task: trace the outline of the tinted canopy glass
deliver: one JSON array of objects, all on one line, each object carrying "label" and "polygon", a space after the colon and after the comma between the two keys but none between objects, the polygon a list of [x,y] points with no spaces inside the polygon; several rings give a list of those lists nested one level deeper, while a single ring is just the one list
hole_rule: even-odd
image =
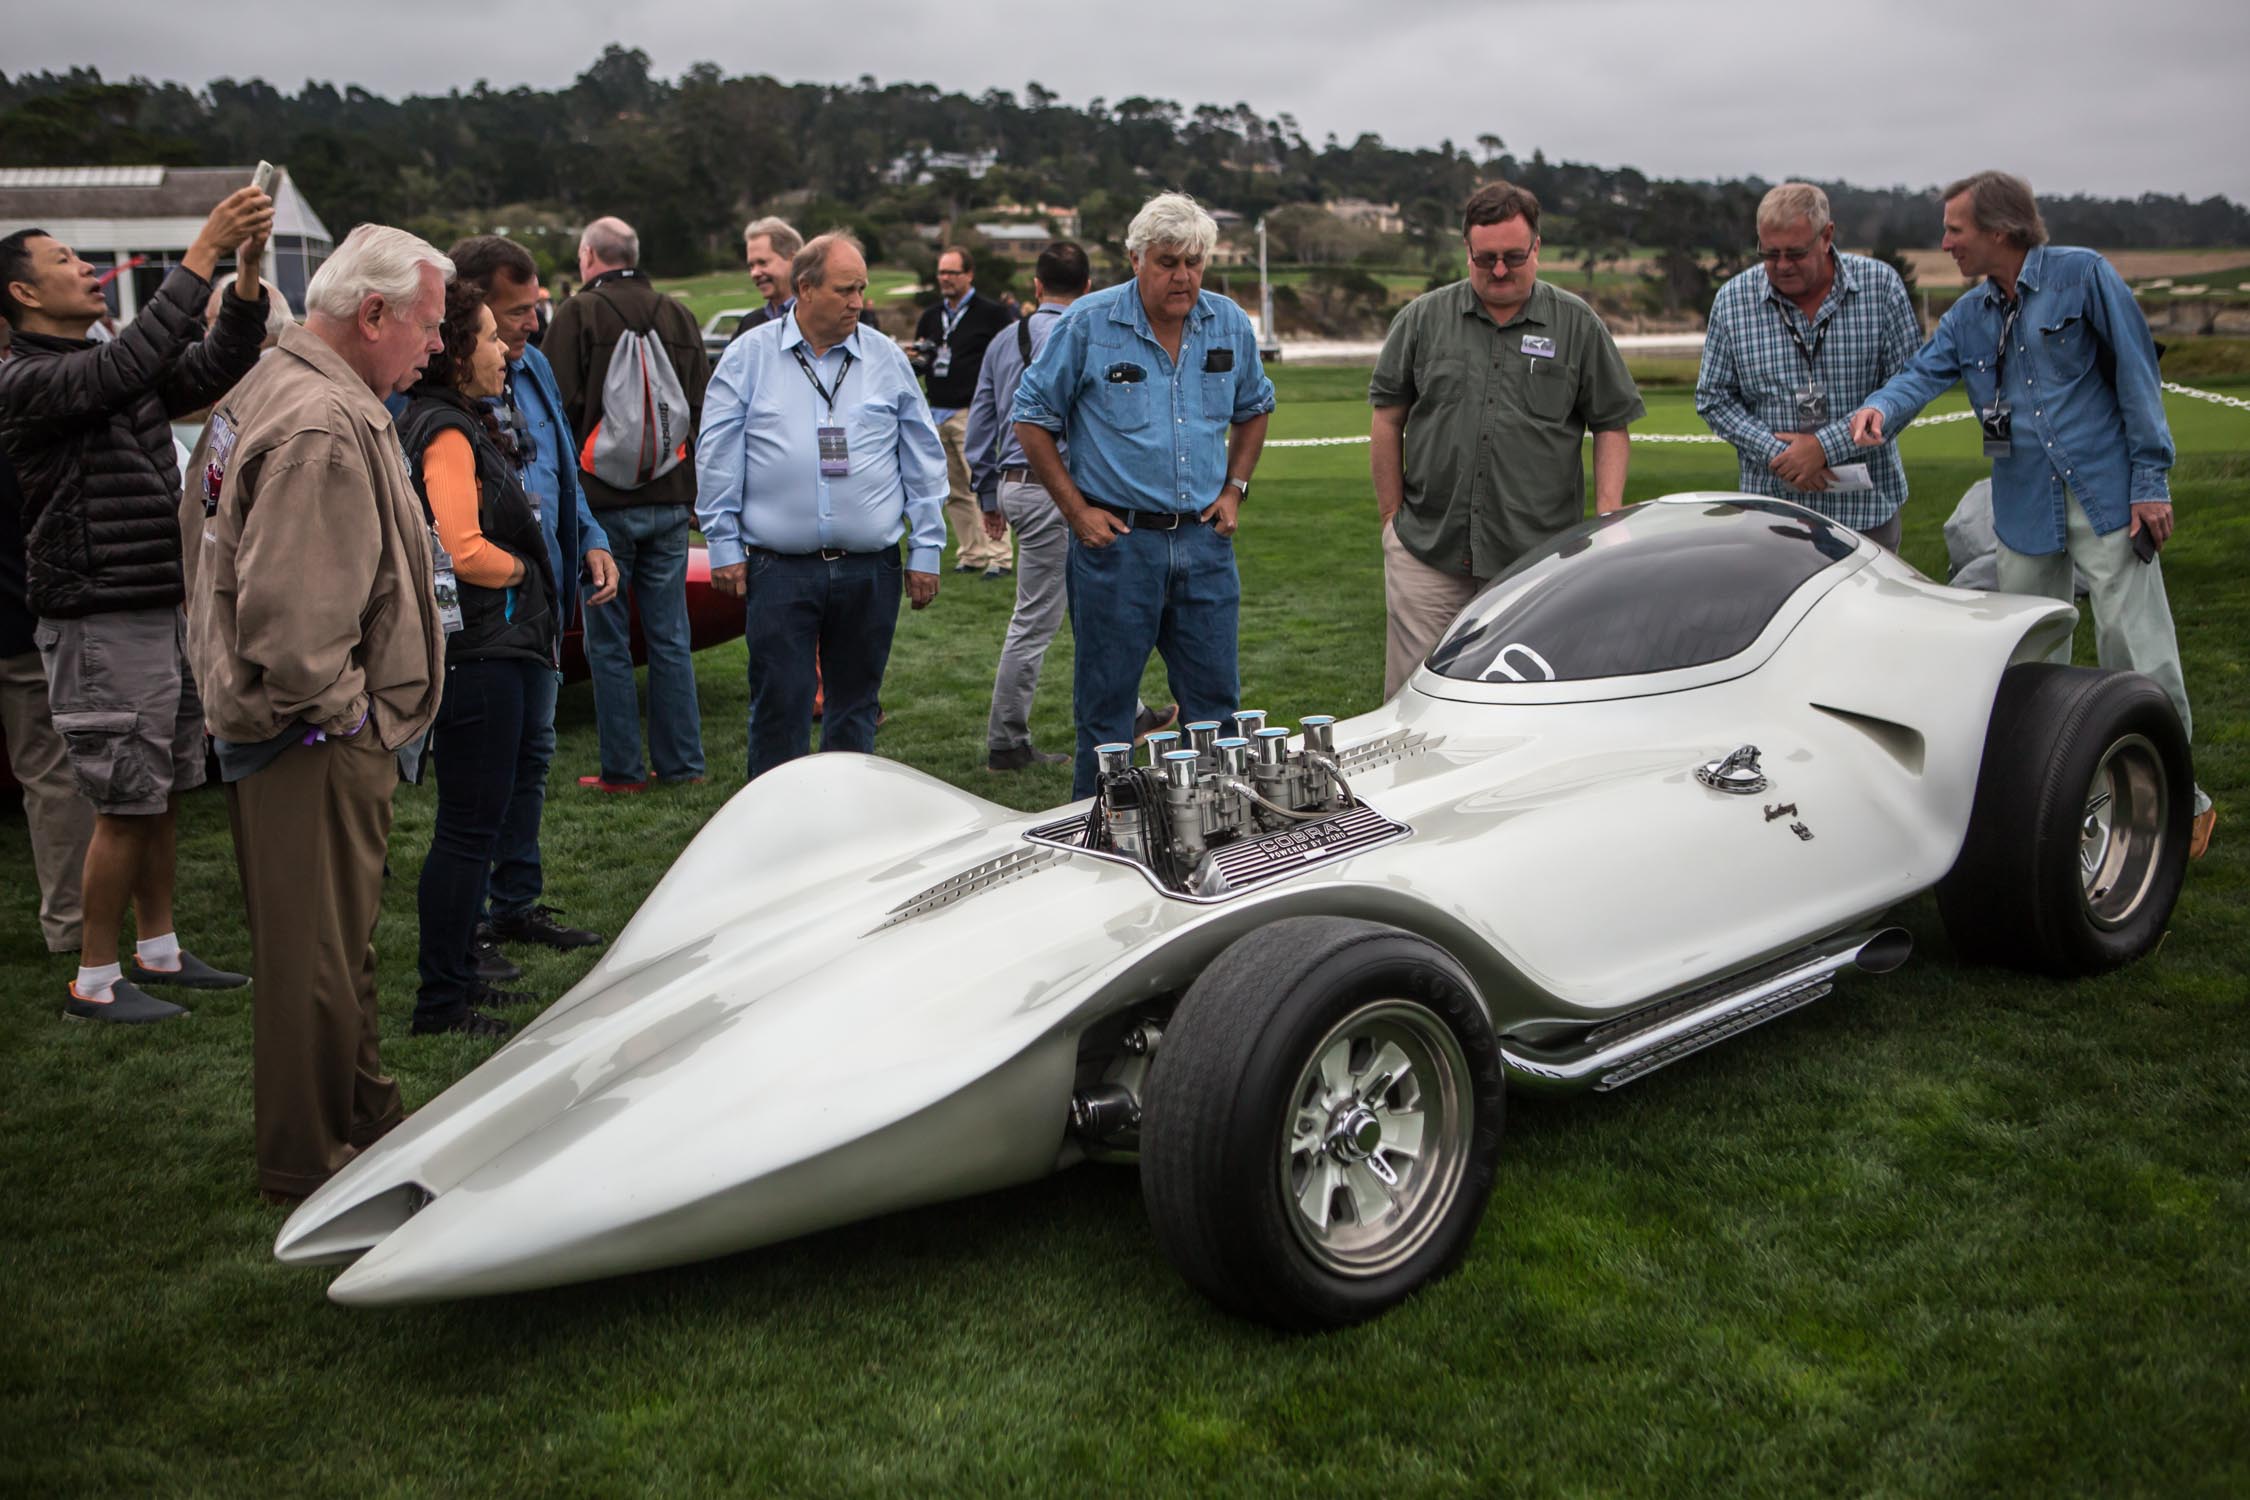
[{"label": "tinted canopy glass", "polygon": [[1455,680],[1505,682],[1571,681],[1662,672],[1724,660],[1745,650],[1801,584],[1856,551],[1857,535],[1787,502],[1743,500],[1648,504],[1604,517],[1525,556],[1471,603],[1428,659],[1431,670]]}]

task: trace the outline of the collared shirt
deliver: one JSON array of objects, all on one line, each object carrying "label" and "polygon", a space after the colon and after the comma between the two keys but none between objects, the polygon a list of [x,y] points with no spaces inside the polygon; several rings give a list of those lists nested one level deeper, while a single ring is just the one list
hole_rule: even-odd
[{"label": "collared shirt", "polygon": [[1410,408],[1403,437],[1404,501],[1393,530],[1409,553],[1433,567],[1488,579],[1583,516],[1585,508],[1584,432],[1622,431],[1646,411],[1612,336],[1586,302],[1542,280],[1506,324],[1497,323],[1467,280],[1419,296],[1395,317],[1369,383],[1371,406]]},{"label": "collared shirt", "polygon": [[[873,551],[894,547],[910,531],[907,569],[935,573],[946,537],[942,509],[949,490],[944,451],[912,369],[893,341],[860,329],[816,358],[792,312],[730,343],[711,379],[696,451],[698,516],[713,568],[742,562],[748,547],[799,555],[821,550]],[[818,429],[830,425],[844,427],[851,472],[833,479],[821,473]],[[835,400],[831,409],[798,363],[799,355]]]},{"label": "collared shirt", "polygon": [[1128,281],[1077,299],[1018,384],[1009,420],[1042,427],[1067,441],[1070,478],[1087,498],[1123,509],[1198,514],[1219,499],[1226,479],[1228,430],[1274,410],[1274,389],[1263,369],[1254,328],[1235,302],[1205,290],[1183,324],[1180,359],[1175,363],[1154,336],[1136,282]]},{"label": "collared shirt", "polygon": [[[594,517],[577,482],[571,429],[543,353],[527,345],[522,358],[508,361],[509,389],[507,397],[520,417],[526,452],[523,483],[537,513],[549,552],[553,576],[566,596],[576,595],[572,583],[579,573],[579,560],[587,551],[608,550],[607,535]],[[567,503],[575,511],[575,554],[566,561],[562,546],[562,511]]]},{"label": "collared shirt", "polygon": [[2075,491],[2098,535],[2127,527],[2133,502],[2169,503],[2168,473],[2176,454],[2164,413],[2154,344],[2145,319],[2119,274],[2096,251],[2046,245],[2031,249],[2016,278],[2019,304],[2003,359],[2000,344],[2011,306],[1995,282],[1963,294],[1904,371],[1867,399],[1893,434],[1958,379],[1975,409],[1991,407],[2004,380],[2012,421],[2012,451],[1992,463],[1995,530],[2012,551],[2049,556],[2065,548],[2067,493]]},{"label": "collared shirt", "polygon": [[[1025,467],[1026,460],[1012,422],[1006,419],[1026,366],[1018,340],[1011,329],[988,344],[979,372],[975,393],[970,406],[964,445],[971,469],[971,486],[985,509],[996,509],[998,473],[1004,469]],[[1066,307],[1043,303],[1026,316],[1023,327],[1028,328],[1034,359],[1060,322]]]},{"label": "collared shirt", "polygon": [[[1903,369],[1921,340],[1921,327],[1902,281],[1890,267],[1866,257],[1834,251],[1834,280],[1813,317],[1808,320],[1796,302],[1773,288],[1765,265],[1755,265],[1729,280],[1718,292],[1711,310],[1696,392],[1696,408],[1713,432],[1738,450],[1740,490],[1798,501],[1858,531],[1887,523],[1908,497],[1906,477],[1893,439],[1872,450],[1860,450],[1850,441],[1849,417],[1872,392]],[[1785,448],[1775,433],[1812,431],[1830,465],[1866,462],[1873,490],[1796,492],[1768,467]],[[1809,380],[1825,397],[1828,420],[1809,428],[1798,411],[1797,396]]]}]

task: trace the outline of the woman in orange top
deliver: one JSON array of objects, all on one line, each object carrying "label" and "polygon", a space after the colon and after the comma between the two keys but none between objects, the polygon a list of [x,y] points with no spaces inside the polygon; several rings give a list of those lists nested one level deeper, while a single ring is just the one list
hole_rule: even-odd
[{"label": "woman in orange top", "polygon": [[[439,592],[448,630],[445,691],[432,736],[438,794],[435,824],[418,889],[420,987],[411,1031],[503,1035],[509,1026],[477,1006],[532,1000],[491,990],[474,979],[471,944],[494,849],[531,737],[525,703],[536,674],[555,672],[559,642],[558,595],[538,517],[520,481],[520,461],[485,399],[502,393],[506,350],[480,291],[459,282],[447,290],[442,352],[433,355],[397,423],[416,484],[449,562],[440,562]],[[450,566],[458,608],[449,608],[446,567]]]}]

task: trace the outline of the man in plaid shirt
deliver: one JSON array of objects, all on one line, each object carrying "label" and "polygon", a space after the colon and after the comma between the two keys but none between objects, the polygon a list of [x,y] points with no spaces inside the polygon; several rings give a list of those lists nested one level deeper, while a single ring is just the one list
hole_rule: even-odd
[{"label": "man in plaid shirt", "polygon": [[1710,314],[1696,397],[1698,414],[1739,453],[1741,490],[1797,501],[1897,551],[1907,486],[1894,440],[1863,451],[1850,440],[1849,415],[1905,365],[1921,341],[1921,330],[1904,285],[1892,268],[1866,257],[1836,252],[1828,199],[1817,186],[1787,182],[1771,190],[1761,202],[1756,222],[1761,262],[1722,286]]}]

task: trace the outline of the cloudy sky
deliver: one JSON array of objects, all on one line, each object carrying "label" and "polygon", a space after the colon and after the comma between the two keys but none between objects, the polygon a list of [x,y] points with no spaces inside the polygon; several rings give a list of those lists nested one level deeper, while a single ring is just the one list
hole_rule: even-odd
[{"label": "cloudy sky", "polygon": [[1656,177],[1798,176],[1923,187],[1989,164],[2024,172],[2041,193],[2224,195],[2250,202],[2250,5],[2240,0],[2045,0],[2035,5],[1829,0],[1302,0],[1257,6],[1214,0],[1135,0],[1123,6],[959,0],[748,6],[677,0],[595,5],[587,0],[391,0],[377,5],[301,5],[302,26],[280,23],[276,6],[233,0],[104,0],[104,4],[43,7],[36,27],[14,28],[3,67],[13,72],[91,64],[113,79],[136,74],[188,82],[259,75],[291,91],[310,77],[393,95],[492,85],[564,86],[613,40],[643,49],[664,77],[700,60],[792,81],[909,80],[973,94],[1036,80],[1074,104],[1140,95],[1293,113],[1311,141],[1372,131],[1403,147],[1498,134],[1514,152],[1637,168]]}]

